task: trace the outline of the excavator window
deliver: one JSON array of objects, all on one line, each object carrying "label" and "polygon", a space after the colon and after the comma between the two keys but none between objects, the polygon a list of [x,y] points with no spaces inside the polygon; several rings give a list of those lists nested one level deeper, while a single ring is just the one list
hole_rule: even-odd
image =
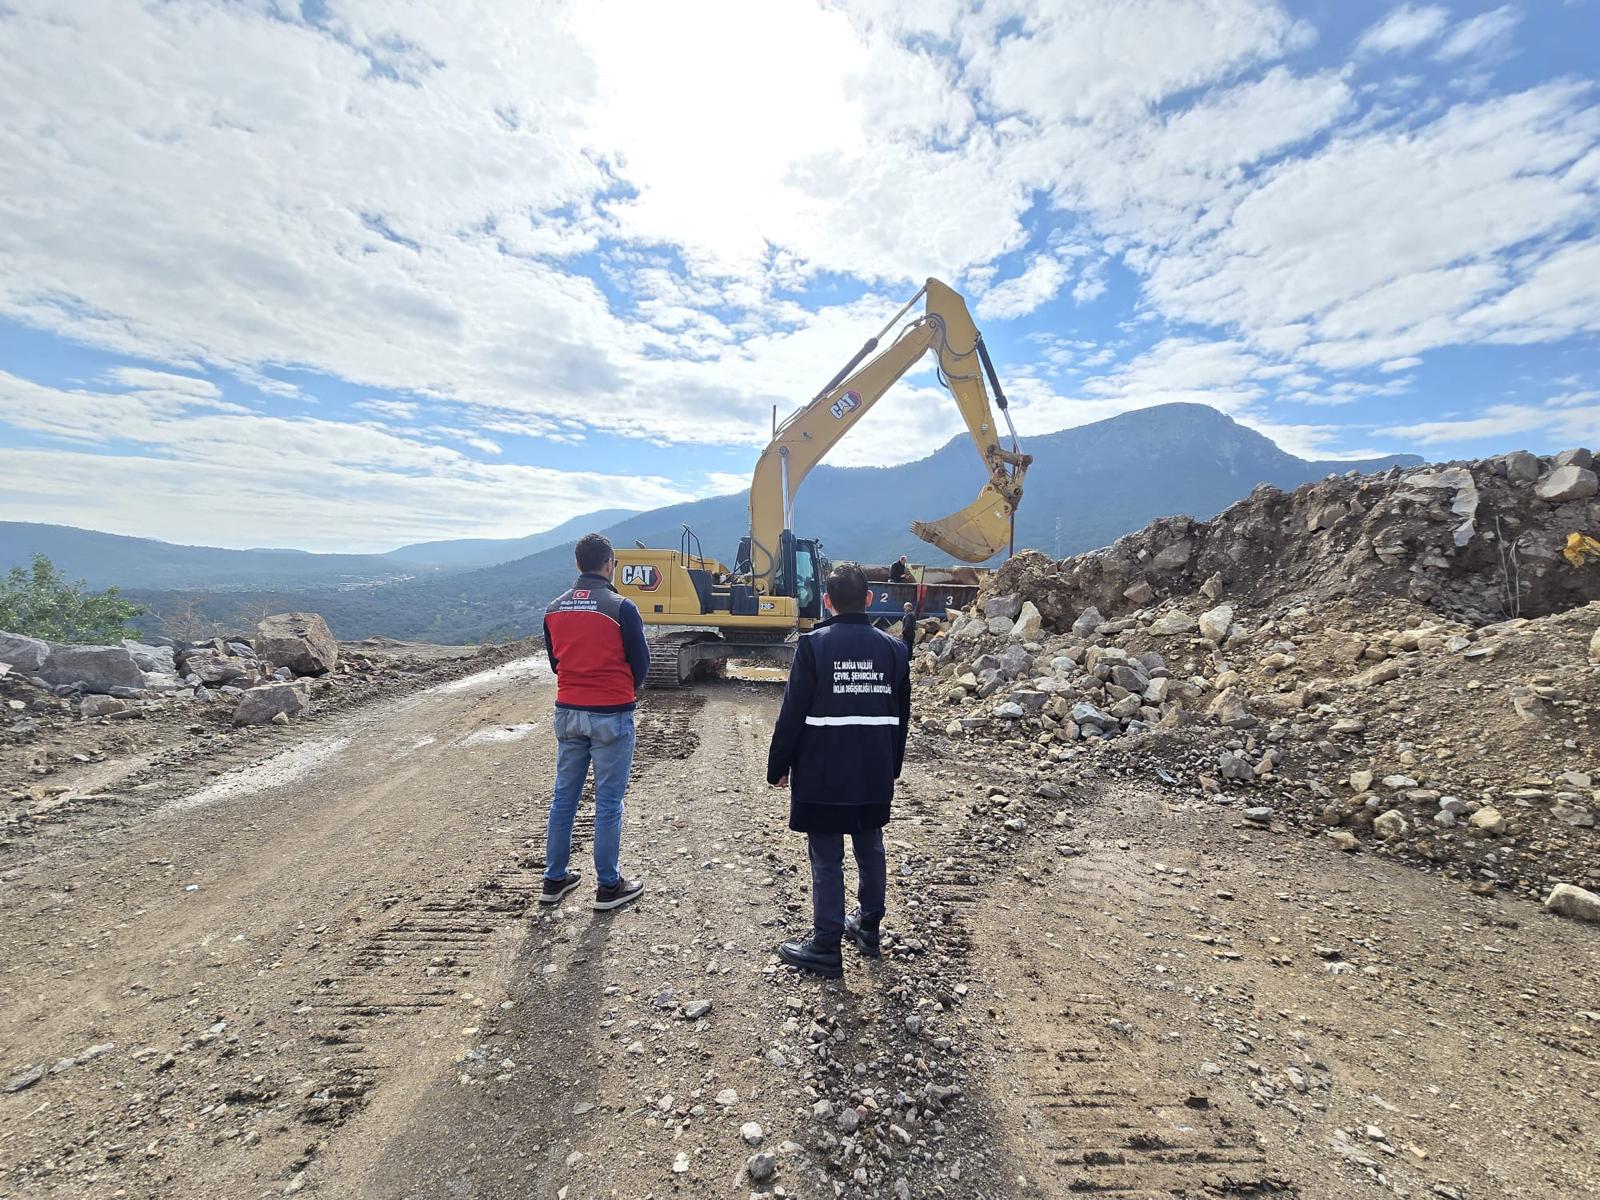
[{"label": "excavator window", "polygon": [[817,565],[814,551],[809,543],[802,542],[797,545],[795,554],[796,576],[795,596],[799,615],[807,617],[820,615],[820,596]]}]

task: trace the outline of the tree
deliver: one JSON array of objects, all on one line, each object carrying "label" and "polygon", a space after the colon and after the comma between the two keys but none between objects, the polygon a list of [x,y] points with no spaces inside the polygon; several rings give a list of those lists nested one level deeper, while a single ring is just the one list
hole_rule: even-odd
[{"label": "tree", "polygon": [[196,643],[220,636],[228,631],[228,627],[208,615],[195,600],[190,599],[177,606],[159,610],[158,626],[162,634],[175,640]]},{"label": "tree", "polygon": [[145,607],[121,599],[117,587],[109,587],[102,593],[86,593],[84,581],[71,582],[59,575],[49,557],[35,552],[30,570],[16,565],[0,581],[0,629],[56,642],[111,642],[137,634],[127,623],[146,611]]}]

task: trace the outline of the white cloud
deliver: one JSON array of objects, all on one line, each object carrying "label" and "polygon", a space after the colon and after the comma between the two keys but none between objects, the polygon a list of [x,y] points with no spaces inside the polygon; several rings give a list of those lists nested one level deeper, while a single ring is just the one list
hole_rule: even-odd
[{"label": "white cloud", "polygon": [[1399,425],[1380,431],[1427,445],[1462,443],[1491,439],[1503,442],[1512,435],[1528,435],[1546,449],[1576,446],[1600,447],[1600,403],[1594,403],[1600,393],[1588,391],[1555,397],[1541,405],[1502,403],[1487,406],[1474,416]]},{"label": "white cloud", "polygon": [[482,463],[452,448],[397,434],[373,423],[261,416],[248,410],[218,411],[207,400],[157,391],[97,392],[48,388],[0,371],[0,426],[65,440],[73,449],[9,449],[0,500],[11,519],[87,524],[113,532],[231,546],[294,545],[314,549],[384,549],[411,537],[512,536],[552,525],[591,508],[596,495],[622,507],[649,508],[691,498],[665,477]]},{"label": "white cloud", "polygon": [[745,492],[750,488],[753,469],[752,473],[718,472],[714,471],[703,474],[704,485],[699,492],[705,496],[718,496]]},{"label": "white cloud", "polygon": [[1212,230],[1201,230],[1178,252],[1156,259],[1149,274],[1148,293],[1164,312],[1184,319],[1234,325],[1252,339],[1296,323],[1307,331],[1303,357],[1327,367],[1359,366],[1409,356],[1440,345],[1555,337],[1591,327],[1600,314],[1600,291],[1579,282],[1589,255],[1583,246],[1562,248],[1541,263],[1526,248],[1562,236],[1593,216],[1596,196],[1589,181],[1570,172],[1600,140],[1600,116],[1585,85],[1565,82],[1459,107],[1415,131],[1386,130],[1337,139],[1316,155],[1279,164]]},{"label": "white cloud", "polygon": [[962,19],[973,76],[1000,110],[1020,113],[1039,121],[1082,121],[1113,111],[1146,111],[1148,107],[1179,91],[1212,83],[1245,64],[1272,60],[1288,47],[1304,45],[1312,31],[1294,22],[1278,5],[1244,0],[1151,0],[1138,4],[1101,0],[1040,4],[1015,1],[985,5],[974,19]]},{"label": "white cloud", "polygon": [[1070,264],[1054,254],[1040,254],[1033,257],[1022,274],[999,282],[984,292],[976,307],[977,316],[987,319],[1010,319],[1028,314],[1055,296],[1071,274]]},{"label": "white cloud", "polygon": [[1366,30],[1358,41],[1358,50],[1365,53],[1378,54],[1409,51],[1438,37],[1448,23],[1450,13],[1443,6],[1402,4]]},{"label": "white cloud", "polygon": [[1091,303],[1104,293],[1107,287],[1103,263],[1095,263],[1086,268],[1081,274],[1071,293],[1073,300],[1076,304],[1083,305]]},{"label": "white cloud", "polygon": [[1382,432],[1429,445],[1487,438],[1499,438],[1511,434],[1528,432],[1540,428],[1551,415],[1535,406],[1501,404],[1487,407],[1480,415],[1470,418],[1413,423],[1385,428]]},{"label": "white cloud", "polygon": [[1494,341],[1527,342],[1556,339],[1576,331],[1600,331],[1600,238],[1564,244],[1534,266],[1515,287],[1464,314],[1463,323],[1471,328],[1484,330]]},{"label": "white cloud", "polygon": [[357,402],[352,406],[356,409],[403,422],[412,421],[417,415],[420,407],[416,403],[381,399],[368,399]]},{"label": "white cloud", "polygon": [[107,372],[107,379],[132,389],[177,393],[204,399],[214,399],[221,396],[220,389],[209,380],[161,371],[119,365]]},{"label": "white cloud", "polygon": [[1473,55],[1494,47],[1508,37],[1521,18],[1520,13],[1508,5],[1473,17],[1457,25],[1439,47],[1436,56],[1444,61],[1453,61]]}]

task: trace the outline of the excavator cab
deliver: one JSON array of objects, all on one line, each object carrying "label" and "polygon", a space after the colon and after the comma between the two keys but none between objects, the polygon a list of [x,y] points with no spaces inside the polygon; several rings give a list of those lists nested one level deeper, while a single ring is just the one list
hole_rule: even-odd
[{"label": "excavator cab", "polygon": [[[772,595],[794,598],[796,604],[796,614],[800,620],[817,620],[823,616],[822,595],[824,584],[824,563],[818,542],[811,539],[798,539],[787,528],[780,536],[779,552],[772,572]],[[747,540],[741,543],[740,554],[747,554]]]}]

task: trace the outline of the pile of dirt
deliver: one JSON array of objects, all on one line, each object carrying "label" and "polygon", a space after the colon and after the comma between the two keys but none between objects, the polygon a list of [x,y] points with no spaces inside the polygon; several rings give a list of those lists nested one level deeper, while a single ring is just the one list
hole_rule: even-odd
[{"label": "pile of dirt", "polygon": [[972,612],[952,614],[919,648],[915,667],[923,732],[956,740],[979,740],[1000,754],[1032,763],[1066,785],[1080,775],[1110,772],[1242,807],[1245,819],[1264,828],[1300,828],[1350,852],[1366,849],[1462,877],[1482,892],[1505,889],[1542,899],[1556,883],[1600,891],[1600,757],[1594,745],[1600,714],[1600,563],[1574,567],[1560,554],[1570,532],[1600,532],[1600,504],[1589,451],[1575,449],[1548,461],[1527,454],[1365,477],[1337,477],[1286,493],[1263,487],[1210,522],[1165,518],[1103,550],[1056,562],[1036,553],[1020,554],[1003,568]]},{"label": "pile of dirt", "polygon": [[1484,624],[1510,616],[1548,616],[1600,598],[1600,570],[1573,570],[1560,554],[1569,533],[1600,531],[1600,487],[1590,451],[1578,448],[1547,460],[1523,452],[1492,459],[1325,479],[1288,493],[1263,485],[1207,523],[1184,517],[1163,518],[1105,548],[1057,563],[1034,551],[1017,555],[997,573],[993,593],[1018,593],[1037,604],[1048,628],[1064,628],[1089,606],[1110,618],[1135,611],[1163,598],[1194,596],[1205,584],[1262,608],[1278,602],[1320,605],[1339,598],[1403,597],[1469,623]]}]

